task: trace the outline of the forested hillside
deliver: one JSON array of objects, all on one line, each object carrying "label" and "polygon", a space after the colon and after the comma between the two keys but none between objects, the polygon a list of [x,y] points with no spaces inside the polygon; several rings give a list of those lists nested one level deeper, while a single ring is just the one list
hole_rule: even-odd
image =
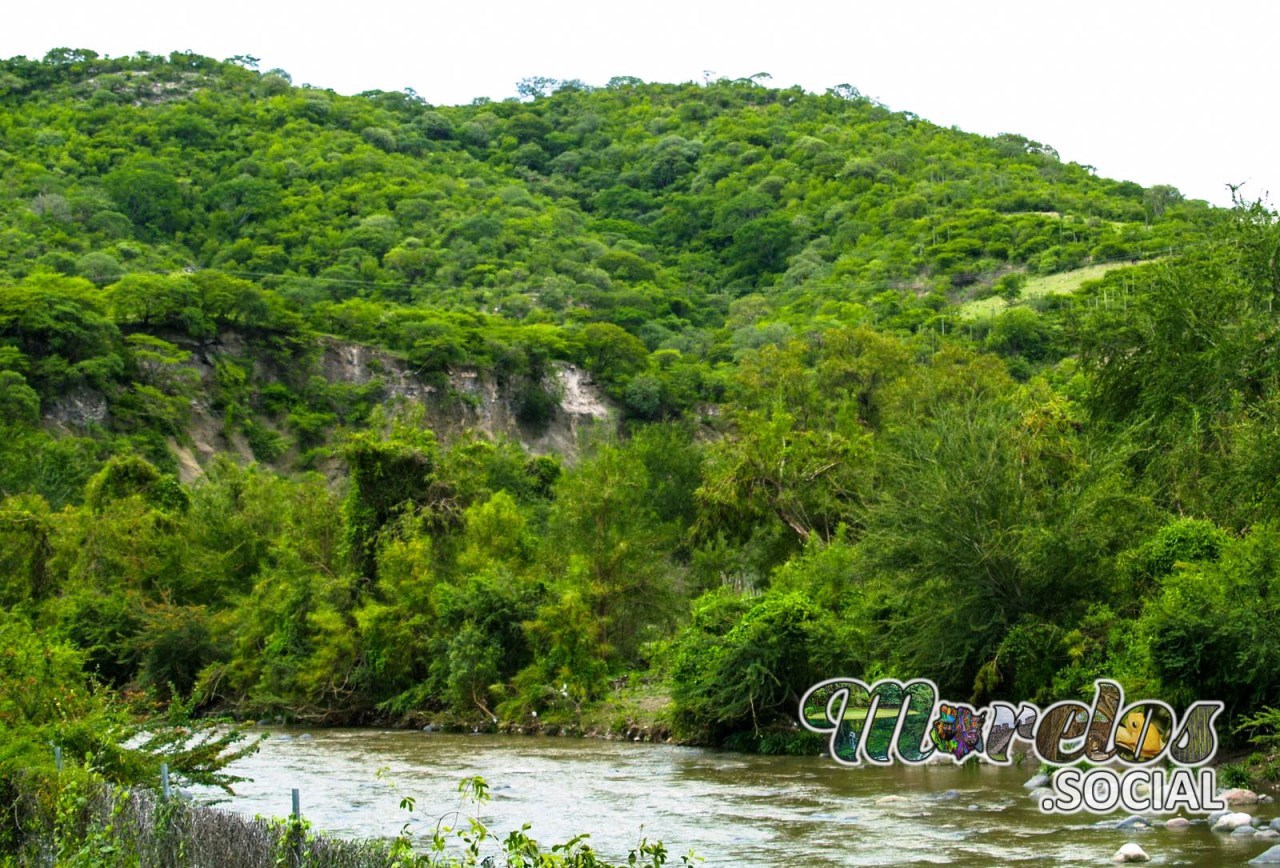
[{"label": "forested hillside", "polygon": [[[431,107],[409,90],[345,96],[292,83],[285,72],[184,54],[106,59],[82,49],[0,62],[0,583],[4,628],[128,695],[190,696],[202,707],[326,722],[394,721],[550,727],[655,722],[685,739],[773,750],[795,747],[796,699],[813,682],[834,675],[932,677],[952,699],[1049,701],[1090,693],[1094,677],[1116,677],[1135,695],[1225,701],[1224,740],[1244,742],[1231,728],[1280,700],[1280,397],[1276,356],[1279,228],[1260,204],[1220,212],[1166,188],[1107,180],[1018,134],[984,138],[886,109],[845,84],[819,95],[742,80],[673,85],[618,78],[601,87],[530,78],[509,101]],[[55,733],[68,725],[52,694],[25,694],[36,652],[0,663],[0,727]],[[521,444],[571,415],[564,376],[588,371],[594,401],[614,409],[561,454],[535,454]],[[480,400],[462,379],[485,383],[518,426],[467,432],[457,424]],[[361,378],[335,378],[323,355],[337,345],[374,360]],[[228,453],[188,461],[213,427]]]}]

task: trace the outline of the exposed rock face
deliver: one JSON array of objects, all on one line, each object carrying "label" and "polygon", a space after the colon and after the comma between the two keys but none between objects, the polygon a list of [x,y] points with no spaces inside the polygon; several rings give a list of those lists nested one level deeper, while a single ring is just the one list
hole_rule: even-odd
[{"label": "exposed rock face", "polygon": [[585,371],[566,363],[555,364],[556,387],[561,401],[545,424],[526,424],[517,418],[515,398],[510,389],[498,383],[496,379],[466,367],[451,371],[444,386],[422,382],[404,361],[378,348],[326,339],[320,364],[322,375],[331,381],[361,385],[377,379],[383,383],[388,399],[420,404],[425,408],[428,424],[446,441],[464,432],[479,431],[491,437],[511,437],[533,453],[542,454],[554,452],[571,457],[579,450],[582,435],[596,425],[609,423],[613,413]]},{"label": "exposed rock face", "polygon": [[74,389],[46,403],[43,409],[44,418],[55,425],[65,428],[83,429],[91,425],[104,425],[108,417],[108,404],[105,396],[94,390],[82,387]]},{"label": "exposed rock face", "polygon": [[609,417],[609,408],[604,404],[600,394],[591,381],[587,373],[571,365],[563,365],[558,369],[557,374],[564,396],[561,403],[561,409],[566,415],[602,419]]},{"label": "exposed rock face", "polygon": [[[472,368],[458,368],[436,382],[424,382],[405,360],[378,348],[326,337],[320,339],[319,356],[310,372],[273,370],[271,363],[255,357],[252,379],[262,384],[319,374],[330,382],[358,385],[379,381],[388,404],[405,403],[423,407],[426,423],[444,443],[473,430],[492,438],[511,438],[533,454],[557,453],[571,461],[581,449],[584,435],[594,427],[614,425],[615,413],[586,372],[570,364],[556,363],[553,388],[560,400],[543,423],[532,424],[518,418],[518,399],[512,387]],[[192,354],[189,364],[200,376],[200,385],[191,403],[191,420],[182,442],[169,437],[168,443],[182,482],[191,482],[203,473],[203,468],[217,453],[230,453],[245,461],[255,459],[252,449],[239,431],[227,436],[221,415],[212,405],[218,356],[244,359],[254,357],[238,334],[227,333],[211,344],[197,345],[186,339],[170,338]],[[90,389],[77,389],[46,403],[43,412],[46,425],[63,432],[80,432],[92,425],[106,425],[111,411],[106,395]],[[278,463],[285,467],[297,454],[291,449]],[[266,428],[279,429],[279,421],[259,420]]]},{"label": "exposed rock face", "polygon": [[323,339],[320,372],[328,381],[360,385],[365,384],[375,379],[381,379],[389,396],[404,398],[426,404],[437,390],[421,382],[409,370],[407,364],[387,352],[374,347],[331,339]]}]

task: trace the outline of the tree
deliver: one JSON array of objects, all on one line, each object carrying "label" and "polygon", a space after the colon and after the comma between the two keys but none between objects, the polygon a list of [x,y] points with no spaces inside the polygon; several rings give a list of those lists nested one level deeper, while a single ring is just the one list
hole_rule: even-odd
[{"label": "tree", "polygon": [[118,322],[138,325],[146,329],[169,329],[180,330],[194,337],[212,337],[213,328],[202,308],[198,290],[185,274],[162,275],[136,273],[126,275],[107,288],[108,305],[114,319]]},{"label": "tree", "polygon": [[28,385],[25,378],[18,371],[7,370],[0,370],[0,424],[24,424],[33,425],[39,422],[40,406],[40,396]]},{"label": "tree", "polygon": [[1156,185],[1144,191],[1143,200],[1149,219],[1162,217],[1168,207],[1182,202],[1184,197],[1177,188],[1169,185]]},{"label": "tree", "polygon": [[188,219],[181,189],[171,170],[159,162],[148,160],[141,160],[116,169],[105,176],[104,181],[107,190],[122,212],[141,230],[152,237],[168,234],[186,227]]},{"label": "tree", "polygon": [[557,79],[541,76],[535,76],[522,79],[516,84],[516,91],[519,96],[526,99],[535,99],[549,95],[559,83]]},{"label": "tree", "polygon": [[731,531],[775,520],[780,521],[794,534],[797,545],[815,536],[828,539],[840,523],[849,521],[865,494],[866,482],[863,473],[867,444],[863,437],[850,438],[837,431],[802,429],[791,414],[778,410],[771,413],[745,412],[737,417],[738,436],[715,443],[709,450],[703,484],[696,494],[702,507],[701,523]]},{"label": "tree", "polygon": [[558,577],[586,603],[599,621],[599,637],[621,661],[632,661],[646,632],[669,621],[673,596],[672,568],[662,558],[667,541],[666,530],[660,525],[646,494],[651,484],[644,465],[635,454],[613,445],[602,445],[592,457],[557,482],[555,500],[548,521],[546,560],[555,565]]},{"label": "tree", "polygon": [[1134,492],[1121,471],[1123,454],[1079,435],[1061,404],[1027,408],[1009,397],[976,394],[936,409],[915,427],[901,430],[891,439],[876,503],[867,516],[868,529],[858,548],[870,572],[892,582],[898,597],[893,632],[905,671],[929,672],[944,693],[984,695],[1009,689],[1017,656],[1000,650],[1009,631],[1020,622],[1068,623],[1090,604],[1111,599],[1113,558],[1150,519],[1151,505]]},{"label": "tree", "polygon": [[369,433],[354,434],[343,448],[349,471],[350,489],[343,507],[346,526],[347,545],[353,568],[370,583],[378,577],[376,551],[381,530],[396,516],[410,510],[446,506],[434,497],[437,454],[434,435],[428,430],[413,431],[401,426],[393,438],[385,441]]},{"label": "tree", "polygon": [[733,232],[732,241],[725,253],[726,261],[735,264],[732,273],[753,281],[785,271],[788,258],[794,247],[796,236],[791,220],[785,214],[773,214],[745,222]]},{"label": "tree", "polygon": [[640,340],[616,325],[609,323],[593,323],[583,330],[581,340],[587,367],[605,382],[616,382],[637,371],[643,366],[648,355],[648,350]]}]

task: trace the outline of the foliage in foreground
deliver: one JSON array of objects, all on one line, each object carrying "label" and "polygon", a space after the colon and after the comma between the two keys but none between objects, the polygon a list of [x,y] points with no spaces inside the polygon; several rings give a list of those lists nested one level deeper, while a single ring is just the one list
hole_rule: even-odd
[{"label": "foliage in foreground", "polygon": [[[274,865],[302,868],[460,868],[471,866],[522,868],[614,868],[615,864],[599,856],[582,836],[545,848],[527,835],[528,825],[499,840],[481,821],[458,810],[444,815],[431,828],[430,840],[415,841],[407,822],[401,834],[391,841],[348,841],[316,832],[306,820],[250,818],[213,807],[197,805],[176,797],[165,799],[150,790],[109,785],[96,771],[75,767],[34,787],[30,776],[9,783],[16,791],[3,849],[21,864],[51,864],[89,868],[144,868],[178,865],[215,865],[221,868],[261,868]],[[626,856],[625,865],[661,868],[669,859],[662,843],[642,841]],[[478,809],[488,798],[486,783],[479,777],[464,780],[459,788],[468,806]],[[414,811],[414,799],[404,798],[402,808]],[[683,866],[699,861],[691,855],[680,858]]]}]

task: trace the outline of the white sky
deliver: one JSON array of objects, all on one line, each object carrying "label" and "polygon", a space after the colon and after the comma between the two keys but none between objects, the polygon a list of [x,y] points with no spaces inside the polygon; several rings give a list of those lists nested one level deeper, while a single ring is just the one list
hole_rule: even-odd
[{"label": "white sky", "polygon": [[198,4],[172,0],[62,0],[49,5],[11,0],[0,27],[0,57],[39,57],[56,46],[89,48],[112,56],[188,49],[220,59],[243,53],[261,58],[261,69],[284,68],[295,81],[346,93],[411,87],[433,104],[465,103],[477,96],[512,97],[517,80],[534,74],[602,84],[614,75],[634,75],[649,81],[701,81],[705,70],[730,78],[768,71],[775,86],[798,84],[814,92],[845,81],[896,110],[909,110],[937,123],[986,134],[1015,132],[1056,147],[1064,159],[1094,165],[1100,175],[1151,184],[1172,183],[1189,196],[1228,205],[1227,183],[1246,183],[1244,193],[1280,202],[1280,113],[1275,105],[1280,76],[1280,2],[1265,0],[1009,2],[1005,0],[855,0],[807,3],[706,0],[646,0],[613,5],[604,0],[551,0],[541,3],[365,0],[359,3],[220,0]]}]

